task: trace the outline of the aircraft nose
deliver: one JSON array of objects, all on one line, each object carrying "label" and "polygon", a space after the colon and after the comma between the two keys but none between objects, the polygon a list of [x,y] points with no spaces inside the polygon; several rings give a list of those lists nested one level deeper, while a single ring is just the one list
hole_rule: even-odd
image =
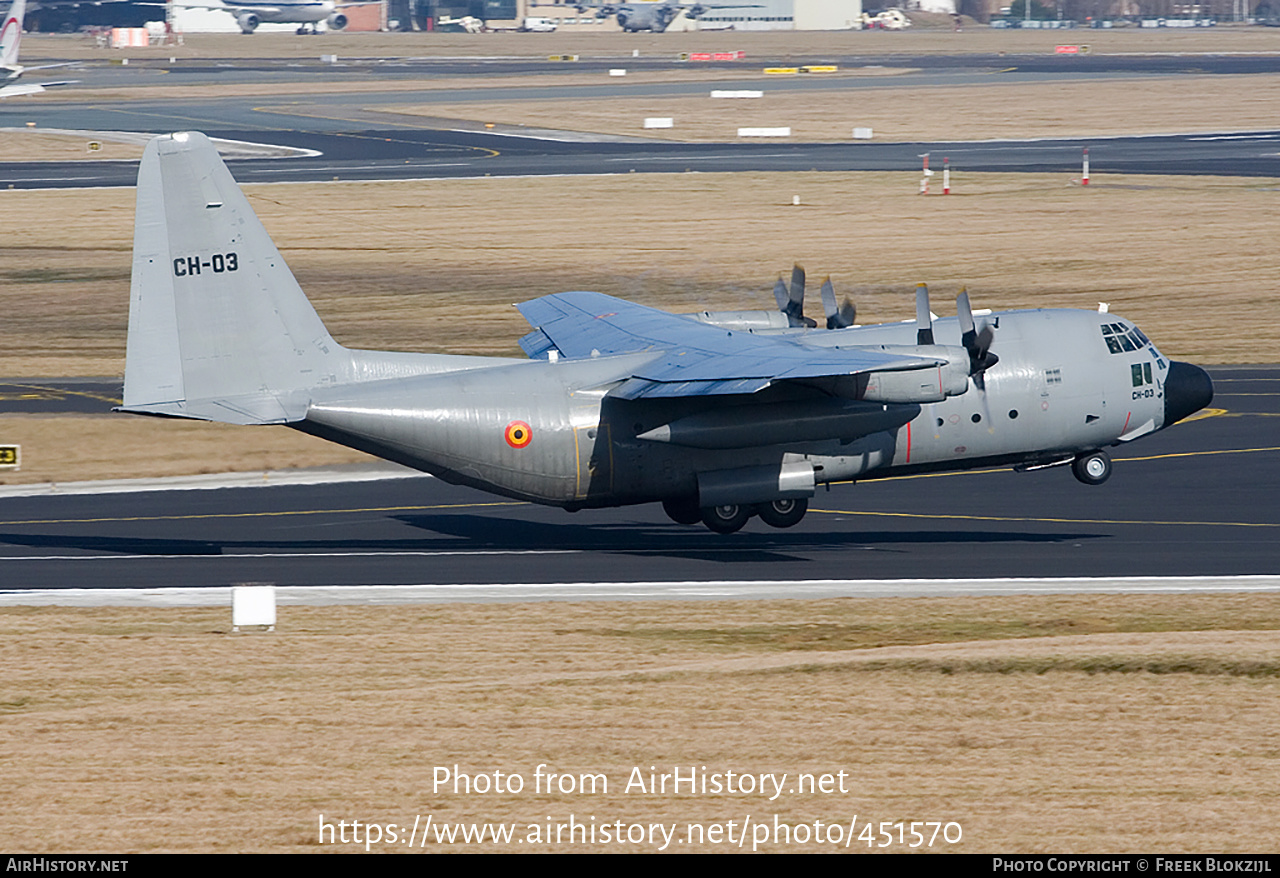
[{"label": "aircraft nose", "polygon": [[1164,426],[1169,426],[1209,405],[1213,398],[1213,386],[1211,378],[1206,371],[1194,365],[1184,362],[1172,361],[1165,385],[1165,411]]}]

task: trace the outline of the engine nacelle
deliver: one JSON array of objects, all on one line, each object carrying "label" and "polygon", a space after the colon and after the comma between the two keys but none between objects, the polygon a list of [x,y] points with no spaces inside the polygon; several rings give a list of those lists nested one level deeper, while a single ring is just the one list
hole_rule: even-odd
[{"label": "engine nacelle", "polygon": [[709,324],[723,329],[744,331],[753,330],[784,330],[790,328],[789,319],[781,311],[703,311],[688,315],[699,322]]},{"label": "engine nacelle", "polygon": [[257,15],[247,12],[237,16],[237,23],[244,34],[251,34],[255,31],[259,24],[260,20]]},{"label": "engine nacelle", "polygon": [[892,404],[921,404],[937,402],[966,393],[970,380],[970,366],[968,352],[962,347],[935,345],[879,345],[865,349],[906,357],[929,357],[938,359],[938,365],[898,371],[881,371],[800,380],[796,382],[816,387],[831,395],[854,400]]},{"label": "engine nacelle", "polygon": [[347,26],[348,20],[345,15],[335,12],[326,19],[326,23],[329,28],[336,30],[342,30]]},{"label": "engine nacelle", "polygon": [[935,368],[890,372],[877,372],[857,377],[865,381],[856,398],[869,401],[888,403],[921,403],[940,402],[948,397],[961,395],[967,391],[969,384],[970,366],[967,351],[963,348],[939,345],[900,346],[894,345],[883,345],[878,348],[885,353],[907,356],[935,356],[943,363]]}]

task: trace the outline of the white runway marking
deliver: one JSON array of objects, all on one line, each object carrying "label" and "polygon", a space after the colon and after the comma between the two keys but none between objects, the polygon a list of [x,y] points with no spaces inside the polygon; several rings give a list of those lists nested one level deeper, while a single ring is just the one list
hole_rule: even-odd
[{"label": "white runway marking", "polygon": [[[1055,594],[1133,594],[1146,593],[1191,594],[1264,592],[1280,591],[1280,576],[1254,575],[1213,577],[1096,577],[1047,578],[753,581],[477,584],[346,586],[276,586],[279,605],[402,604],[625,600],[733,600],[913,597],[984,596]],[[0,590],[0,606],[41,605],[82,606],[230,606],[231,586],[198,588],[60,589]]]}]

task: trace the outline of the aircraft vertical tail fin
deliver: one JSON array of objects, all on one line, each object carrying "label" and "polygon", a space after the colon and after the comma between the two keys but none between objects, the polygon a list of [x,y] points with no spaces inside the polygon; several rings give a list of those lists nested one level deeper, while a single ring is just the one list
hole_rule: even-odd
[{"label": "aircraft vertical tail fin", "polygon": [[349,353],[332,339],[212,144],[202,133],[188,132],[154,138],[146,148],[139,170],[123,411],[249,424],[288,423],[304,418],[312,389],[334,383],[349,361]]},{"label": "aircraft vertical tail fin", "polygon": [[16,73],[21,71],[18,60],[26,4],[26,0],[14,0],[0,27],[0,70],[7,69]]}]

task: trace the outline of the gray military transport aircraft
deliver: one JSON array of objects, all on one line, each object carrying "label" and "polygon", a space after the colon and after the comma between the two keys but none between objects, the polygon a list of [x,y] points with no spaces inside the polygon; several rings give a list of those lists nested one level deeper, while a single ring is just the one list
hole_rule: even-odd
[{"label": "gray military transport aircraft", "polygon": [[663,33],[677,19],[682,11],[689,20],[697,20],[713,9],[760,8],[761,4],[711,4],[703,3],[683,4],[670,0],[642,0],[642,2],[598,5],[582,4],[575,7],[580,15],[593,10],[597,19],[615,16],[618,24],[625,32],[649,31],[653,33]]},{"label": "gray military transport aircraft", "polygon": [[123,411],[239,424],[284,425],[476,488],[569,510],[660,502],[673,520],[731,534],[756,514],[769,526],[798,524],[817,485],[910,473],[1010,465],[1022,471],[1068,464],[1081,482],[1100,485],[1112,472],[1106,449],[1165,428],[1209,404],[1214,390],[1207,374],[1195,365],[1168,361],[1133,324],[1112,314],[1076,310],[1028,310],[974,315],[962,292],[956,318],[934,321],[922,286],[914,322],[863,327],[824,289],[830,329],[813,326],[792,305],[804,277],[778,289],[779,311],[676,315],[588,291],[546,295],[517,306],[534,329],[520,341],[529,360],[349,350],[332,339],[208,138],[195,132],[157,137],[146,149],[139,171]]}]

